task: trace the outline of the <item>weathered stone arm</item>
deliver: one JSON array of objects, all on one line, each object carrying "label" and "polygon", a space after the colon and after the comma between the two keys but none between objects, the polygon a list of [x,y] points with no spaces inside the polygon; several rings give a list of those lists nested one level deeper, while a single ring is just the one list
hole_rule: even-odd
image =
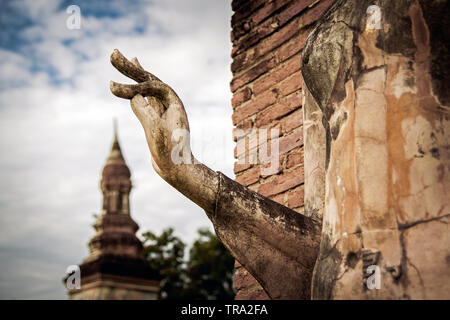
[{"label": "weathered stone arm", "polygon": [[236,182],[196,161],[190,150],[188,121],[182,102],[170,87],[142,68],[136,60],[129,61],[116,49],[111,56],[111,62],[121,72],[139,83],[136,85],[125,85],[111,82],[111,92],[121,98],[131,99],[132,109],[143,126],[151,154],[153,167],[161,177],[187,197],[204,209],[213,224],[217,234],[236,259],[258,280],[272,299],[310,299],[311,278],[319,247],[321,227],[321,223],[298,213],[244,187]]},{"label": "weathered stone arm", "polygon": [[207,212],[208,216],[213,223],[217,234],[236,259],[256,278],[272,299],[310,299],[312,273],[317,256],[320,242],[321,223],[294,211],[259,194],[247,188],[219,173],[219,189],[216,201],[216,207],[214,212]]}]

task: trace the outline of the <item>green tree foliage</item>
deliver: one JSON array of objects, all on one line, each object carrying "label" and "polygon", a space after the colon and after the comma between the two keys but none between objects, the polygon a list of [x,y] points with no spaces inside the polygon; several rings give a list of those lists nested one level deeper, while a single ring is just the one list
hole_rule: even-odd
[{"label": "green tree foliage", "polygon": [[173,228],[167,228],[158,236],[150,231],[144,233],[144,256],[152,268],[160,271],[161,278],[159,299],[182,299],[186,280],[185,281],[184,268],[184,255],[185,245],[182,240],[175,236]]},{"label": "green tree foliage", "polygon": [[234,260],[227,250],[215,234],[206,229],[198,229],[199,238],[194,243],[190,250],[189,259],[187,263],[188,285],[187,292],[190,298],[197,299],[216,299],[223,300],[233,298],[234,294],[232,283],[233,270]]},{"label": "green tree foliage", "polygon": [[202,229],[198,230],[198,237],[194,242],[189,251],[189,259],[184,259],[186,246],[178,237],[174,236],[172,228],[166,229],[158,236],[149,231],[143,234],[144,238],[144,254],[151,267],[161,271],[161,286],[159,295],[159,299],[218,299],[222,300],[233,299],[234,295],[232,283],[233,268],[234,260],[215,234],[206,229]]}]

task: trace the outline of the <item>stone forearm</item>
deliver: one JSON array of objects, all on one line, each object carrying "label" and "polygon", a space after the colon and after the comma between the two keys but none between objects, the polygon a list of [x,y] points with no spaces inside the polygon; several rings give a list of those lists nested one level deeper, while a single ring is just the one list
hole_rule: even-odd
[{"label": "stone forearm", "polygon": [[260,283],[272,299],[310,299],[310,293],[312,273],[319,249],[321,226],[319,222],[294,211],[250,190],[220,173],[215,172],[202,164],[178,165],[175,174],[163,178],[170,184],[191,200],[203,208],[214,226],[217,235],[232,254]]},{"label": "stone forearm", "polygon": [[321,224],[314,220],[260,195],[219,173],[219,183],[215,211],[207,213],[214,225],[217,234],[236,259],[257,279],[272,299],[310,299],[310,294],[312,273],[319,249],[320,241]]},{"label": "stone forearm", "polygon": [[215,205],[218,187],[219,185],[219,174],[200,163],[194,164],[182,164],[175,166],[174,171],[167,175],[162,176],[162,178],[192,201],[198,205],[208,213],[213,213],[215,209]]}]

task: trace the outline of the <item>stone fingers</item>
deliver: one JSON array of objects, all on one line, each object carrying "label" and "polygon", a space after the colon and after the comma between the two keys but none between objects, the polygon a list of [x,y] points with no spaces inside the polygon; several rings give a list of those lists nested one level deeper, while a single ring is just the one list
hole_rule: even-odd
[{"label": "stone fingers", "polygon": [[150,73],[146,71],[141,67],[139,63],[135,64],[127,59],[121,54],[119,50],[115,49],[111,55],[110,60],[113,66],[120,72],[126,76],[134,80],[139,83],[144,82],[150,80],[156,80],[161,81],[157,77]]},{"label": "stone fingers", "polygon": [[144,71],[145,71],[139,62],[137,58],[138,57],[135,57],[131,59],[131,62],[140,69]]},{"label": "stone fingers", "polygon": [[162,100],[163,104],[166,105],[169,95],[171,95],[170,88],[162,82],[155,80],[148,80],[148,81],[133,85],[129,84],[122,84],[112,81],[110,83],[110,89],[112,93],[118,97],[126,99],[132,99],[135,95],[139,94],[143,96],[153,96]]},{"label": "stone fingers", "polygon": [[141,94],[137,94],[130,101],[132,109],[135,114],[140,121],[145,130],[147,126],[154,127],[157,121],[160,121],[160,117],[157,110],[150,104],[147,101]]}]

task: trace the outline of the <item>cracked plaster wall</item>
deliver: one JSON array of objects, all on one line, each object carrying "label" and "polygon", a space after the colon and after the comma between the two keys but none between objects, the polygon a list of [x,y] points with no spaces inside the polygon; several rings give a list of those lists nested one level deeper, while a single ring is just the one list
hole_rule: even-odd
[{"label": "cracked plaster wall", "polygon": [[[448,39],[447,5],[445,1],[348,1],[336,1],[309,36],[303,55],[305,163],[305,213],[323,218],[321,249],[314,271],[312,297],[318,299],[450,299],[450,145],[450,124],[448,90],[448,64],[449,58]],[[367,6],[376,4],[381,10],[381,29],[367,28]],[[369,290],[367,268],[370,264],[381,268],[381,289]]]}]

